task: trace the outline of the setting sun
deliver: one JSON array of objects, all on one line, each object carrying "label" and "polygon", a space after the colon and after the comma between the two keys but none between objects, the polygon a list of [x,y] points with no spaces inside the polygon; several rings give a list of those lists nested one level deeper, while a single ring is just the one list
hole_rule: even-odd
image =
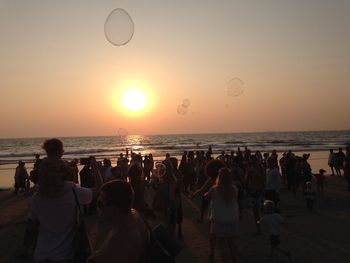
[{"label": "setting sun", "polygon": [[129,111],[133,112],[137,112],[145,108],[147,103],[144,93],[139,90],[127,90],[122,96],[122,103],[123,107]]},{"label": "setting sun", "polygon": [[116,109],[120,113],[125,116],[130,117],[138,117],[143,116],[150,112],[154,108],[155,96],[151,85],[149,85],[146,81],[140,80],[123,80],[117,84],[113,90],[112,97],[112,107]]}]

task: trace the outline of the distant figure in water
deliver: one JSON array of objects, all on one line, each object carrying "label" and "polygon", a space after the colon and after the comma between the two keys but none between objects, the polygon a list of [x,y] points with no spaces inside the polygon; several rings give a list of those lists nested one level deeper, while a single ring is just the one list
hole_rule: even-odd
[{"label": "distant figure in water", "polygon": [[26,183],[28,179],[28,174],[26,169],[25,164],[23,161],[19,161],[18,163],[18,167],[17,165],[14,178],[15,184],[15,189],[14,194],[17,195],[19,191],[25,191],[27,190]]}]

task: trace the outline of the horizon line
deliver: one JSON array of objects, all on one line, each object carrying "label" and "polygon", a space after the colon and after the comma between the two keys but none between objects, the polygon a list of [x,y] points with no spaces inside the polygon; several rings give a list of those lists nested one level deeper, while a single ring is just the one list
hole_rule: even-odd
[{"label": "horizon line", "polygon": [[[219,132],[209,132],[187,133],[178,133],[148,134],[131,134],[125,135],[128,136],[158,136],[185,135],[199,135],[222,134],[240,134],[245,133],[243,134],[262,133],[287,133],[310,132],[345,132],[349,131],[350,133],[350,129],[347,129],[343,130],[297,130],[283,131],[279,130],[263,131],[254,131],[256,132],[251,131]],[[75,138],[108,137],[125,137],[126,136],[121,136],[116,134],[117,135],[84,135],[76,136],[78,135],[68,136],[44,136],[22,137],[0,137],[0,140],[23,139],[36,139],[59,138]]]}]

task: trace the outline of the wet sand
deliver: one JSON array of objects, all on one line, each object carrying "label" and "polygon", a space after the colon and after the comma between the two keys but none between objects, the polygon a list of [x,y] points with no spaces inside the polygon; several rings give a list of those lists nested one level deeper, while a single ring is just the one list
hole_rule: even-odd
[{"label": "wet sand", "polygon": [[[281,235],[281,246],[291,250],[293,262],[347,263],[350,257],[350,204],[349,200],[350,192],[346,191],[345,179],[338,177],[328,177],[326,181],[325,194],[322,198],[318,197],[315,203],[315,211],[311,213],[307,211],[303,197],[300,192],[296,197],[286,189],[282,189],[280,206],[283,216],[287,220],[288,232]],[[15,196],[9,191],[0,191],[0,263],[30,263],[29,259],[19,257],[25,225],[22,221],[27,217],[29,200],[28,196]],[[200,205],[199,197],[192,200],[183,195],[184,219],[184,233],[183,248],[177,259],[178,263],[197,262],[208,262],[208,242],[209,224],[207,220],[202,223],[197,223],[197,217]],[[237,241],[239,246],[241,262],[254,263],[263,262],[288,262],[284,256],[278,255],[273,259],[267,257],[269,250],[269,239],[268,235],[254,236],[255,228],[251,209],[247,207],[240,225],[240,235]],[[101,240],[97,240],[96,232],[100,229],[96,216],[87,217],[90,235],[93,240],[93,244],[97,247]],[[147,199],[152,199],[152,191],[147,191]],[[220,261],[217,253],[218,263]]]}]

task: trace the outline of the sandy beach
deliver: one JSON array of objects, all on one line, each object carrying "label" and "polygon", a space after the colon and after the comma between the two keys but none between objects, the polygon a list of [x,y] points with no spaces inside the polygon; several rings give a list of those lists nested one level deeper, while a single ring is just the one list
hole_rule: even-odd
[{"label": "sandy beach", "polygon": [[[345,191],[345,179],[338,177],[327,177],[325,191],[325,196],[316,200],[315,211],[311,213],[307,211],[301,192],[295,197],[284,188],[281,193],[281,206],[282,216],[287,219],[288,233],[283,233],[281,246],[289,249],[292,254],[293,262],[300,262],[343,263],[348,262],[350,255],[350,243],[348,242],[350,234],[350,213],[349,192]],[[27,258],[19,257],[25,226],[24,221],[27,217],[30,200],[28,196],[14,196],[11,191],[0,191],[0,249],[0,263],[27,263],[32,262]],[[192,200],[183,195],[184,221],[184,233],[183,248],[177,258],[177,262],[181,263],[194,262],[208,262],[208,240],[209,224],[207,220],[202,223],[197,223],[197,217],[200,205],[199,197]],[[269,240],[267,235],[253,236],[254,230],[254,223],[251,211],[248,206],[244,212],[243,219],[240,225],[240,234],[237,241],[239,245],[241,262],[251,263],[266,262],[288,262],[283,256],[277,255],[272,259],[268,257]],[[96,249],[104,236],[96,236],[97,229],[102,234],[101,227],[94,215],[87,217],[90,236]],[[146,194],[148,201],[152,198],[152,191],[148,190]]]}]

